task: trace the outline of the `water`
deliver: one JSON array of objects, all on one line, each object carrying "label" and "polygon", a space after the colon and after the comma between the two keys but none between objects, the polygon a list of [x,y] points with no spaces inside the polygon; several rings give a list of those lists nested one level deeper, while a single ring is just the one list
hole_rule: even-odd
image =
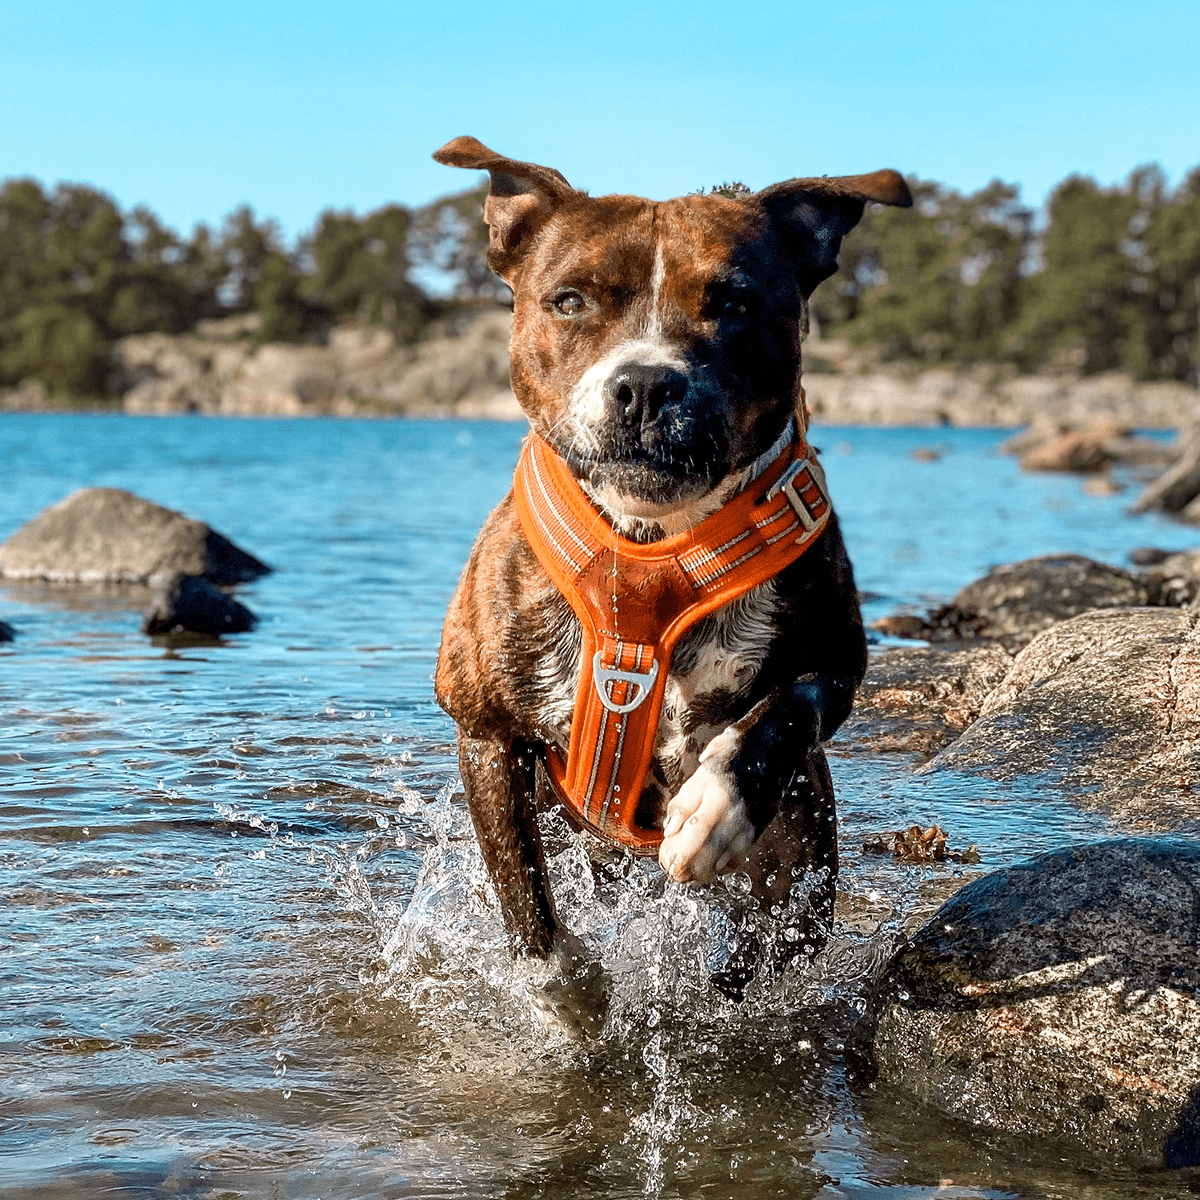
[{"label": "water", "polygon": [[[860,854],[865,834],[938,820],[958,847],[977,842],[988,869],[1108,832],[1102,821],[1043,791],[954,776],[915,777],[905,759],[833,753],[844,853],[837,936],[816,969],[756,990],[737,1011],[706,987],[708,947],[723,935],[722,894],[665,885],[652,865],[594,870],[580,840],[551,829],[552,866],[562,911],[602,956],[614,979],[614,1009],[602,1043],[583,1050],[550,1040],[528,1019],[458,793],[451,724],[432,702],[431,681],[442,614],[478,526],[507,486],[523,431],[511,425],[8,415],[0,421],[0,538],[78,485],[118,485],[203,519],[279,569],[242,592],[263,621],[256,632],[217,644],[152,642],[138,633],[138,612],[118,596],[10,585],[0,589],[0,613],[21,635],[0,651],[0,1194],[26,1196],[218,1197],[763,1196],[859,1197],[1146,1196],[1185,1194],[1174,1177],[1113,1177],[1047,1148],[988,1138],[916,1110],[905,1098],[851,1087],[840,1051],[867,977],[899,937],[960,883],[952,868],[922,871]],[[870,616],[941,600],[997,562],[1069,549],[1118,563],[1133,545],[1192,546],[1194,530],[1123,512],[1130,496],[1088,497],[1073,477],[1021,477],[991,431],[816,430]],[[912,449],[940,448],[936,462],[913,461]]]}]

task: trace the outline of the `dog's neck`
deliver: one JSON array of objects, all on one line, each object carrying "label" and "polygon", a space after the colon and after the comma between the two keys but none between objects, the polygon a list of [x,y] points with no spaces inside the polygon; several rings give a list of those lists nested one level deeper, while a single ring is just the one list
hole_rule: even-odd
[{"label": "dog's neck", "polygon": [[770,448],[741,470],[730,474],[715,488],[701,497],[674,508],[652,505],[618,493],[607,487],[596,488],[581,479],[580,487],[617,533],[631,541],[646,544],[685,532],[697,526],[762,474],[795,438],[795,420],[793,416]]}]

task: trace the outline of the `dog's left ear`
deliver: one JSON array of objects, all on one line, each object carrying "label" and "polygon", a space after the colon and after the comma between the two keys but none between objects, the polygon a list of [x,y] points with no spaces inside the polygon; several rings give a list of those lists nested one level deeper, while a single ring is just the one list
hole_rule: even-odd
[{"label": "dog's left ear", "polygon": [[752,197],[766,210],[772,222],[792,245],[807,293],[837,270],[837,257],[842,239],[861,219],[867,200],[902,207],[912,206],[912,196],[902,176],[894,170],[884,169],[872,173],[854,176],[792,179],[769,187]]}]

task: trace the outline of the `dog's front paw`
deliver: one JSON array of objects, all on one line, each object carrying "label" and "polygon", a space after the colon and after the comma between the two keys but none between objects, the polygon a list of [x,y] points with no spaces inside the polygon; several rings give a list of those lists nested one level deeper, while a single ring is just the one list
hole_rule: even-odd
[{"label": "dog's front paw", "polygon": [[755,837],[755,829],[747,814],[729,765],[740,746],[740,738],[731,727],[710,741],[700,758],[700,765],[668,805],[658,861],[670,877],[676,881],[707,883],[724,870],[751,845]]},{"label": "dog's front paw", "polygon": [[535,1018],[550,1030],[577,1042],[600,1036],[608,1011],[610,984],[607,974],[599,963],[590,957],[584,945],[575,935],[561,928],[555,936],[554,947],[548,959],[531,966],[527,993]]}]

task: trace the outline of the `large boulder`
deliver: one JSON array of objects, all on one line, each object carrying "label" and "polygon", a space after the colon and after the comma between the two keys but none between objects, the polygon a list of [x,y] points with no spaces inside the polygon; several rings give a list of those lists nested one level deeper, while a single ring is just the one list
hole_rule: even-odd
[{"label": "large boulder", "polygon": [[895,636],[918,637],[934,642],[949,642],[972,638],[995,639],[1014,651],[1054,624],[1091,610],[1149,605],[1158,597],[1150,581],[1123,569],[1110,566],[1077,554],[1058,554],[1002,565],[960,590],[948,604],[923,616],[887,617],[875,627]]},{"label": "large boulder", "polygon": [[872,654],[865,678],[857,693],[853,712],[837,733],[833,748],[903,753],[930,756],[956,738],[976,718],[987,695],[1007,674],[1013,658],[997,644],[979,644],[965,647],[892,647]]},{"label": "large boulder", "polygon": [[1173,1168],[1200,1164],[1200,944],[1196,935],[1200,903],[1200,845],[1132,839],[1059,851],[968,883],[895,955],[873,995],[856,1046],[870,1073],[954,1117],[992,1129],[1054,1142],[1071,1152],[1143,1166]]},{"label": "large boulder", "polygon": [[923,770],[974,771],[1005,780],[1040,774],[1046,783],[1081,805],[1145,827],[1169,830],[1200,825],[1200,612],[1185,609],[1143,608],[1131,610],[1107,609],[1084,614],[1045,630],[1019,653],[1007,675],[983,701],[978,719]]},{"label": "large boulder", "polygon": [[204,524],[118,488],[83,488],[42,512],[0,544],[0,577],[68,583],[148,583],[177,575],[200,576],[217,585],[231,585],[267,574],[271,568]]}]

